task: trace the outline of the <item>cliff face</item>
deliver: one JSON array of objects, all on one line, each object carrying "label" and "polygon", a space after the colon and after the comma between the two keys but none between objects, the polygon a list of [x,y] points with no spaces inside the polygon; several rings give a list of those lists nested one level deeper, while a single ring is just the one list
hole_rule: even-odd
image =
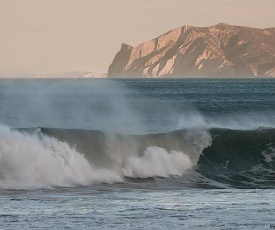
[{"label": "cliff face", "polygon": [[220,24],[209,27],[196,27],[186,26],[177,28],[150,41],[141,44],[136,47],[132,47],[123,43],[120,52],[118,52],[108,70],[108,77],[249,77],[258,76],[275,77],[275,28],[260,29],[223,24]]}]

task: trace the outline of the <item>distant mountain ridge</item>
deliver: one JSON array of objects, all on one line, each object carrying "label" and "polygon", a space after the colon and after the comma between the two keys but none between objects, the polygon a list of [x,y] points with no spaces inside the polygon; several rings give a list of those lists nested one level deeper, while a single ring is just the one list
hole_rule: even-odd
[{"label": "distant mountain ridge", "polygon": [[112,78],[117,77],[196,77],[275,77],[275,28],[270,28],[262,29],[240,26],[234,26],[221,23],[216,25],[208,27],[199,27],[187,26],[179,27],[169,32],[154,39],[134,47],[123,43],[120,50],[116,55],[108,71],[108,77]]}]

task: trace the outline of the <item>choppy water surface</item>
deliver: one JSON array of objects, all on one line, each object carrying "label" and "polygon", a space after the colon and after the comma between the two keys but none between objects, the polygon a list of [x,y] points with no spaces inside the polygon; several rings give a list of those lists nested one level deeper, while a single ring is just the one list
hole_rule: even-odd
[{"label": "choppy water surface", "polygon": [[57,189],[53,191],[38,191],[2,192],[1,197],[0,225],[6,229],[14,229],[21,228],[26,229],[35,228],[42,229],[46,228],[61,229],[74,229],[78,228],[83,229],[183,229],[245,229],[249,228],[256,229],[269,229],[270,224],[274,223],[274,192],[273,190],[177,190],[159,190],[120,188],[116,185],[103,187],[70,189]]},{"label": "choppy water surface", "polygon": [[0,87],[0,199],[0,227],[4,229],[31,228],[112,229],[153,229],[248,229],[268,229],[273,224],[275,176],[274,160],[275,156],[275,81],[268,79],[229,79],[139,80],[0,80]]}]

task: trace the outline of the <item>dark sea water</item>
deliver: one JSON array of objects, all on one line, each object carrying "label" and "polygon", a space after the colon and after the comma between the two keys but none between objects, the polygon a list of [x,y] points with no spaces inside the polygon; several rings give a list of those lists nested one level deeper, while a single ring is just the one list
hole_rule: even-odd
[{"label": "dark sea water", "polygon": [[32,228],[45,229],[241,229],[271,229],[275,223],[275,162],[275,79],[205,79],[111,80],[107,79],[17,80],[2,79],[0,85],[0,229],[28,229]]}]

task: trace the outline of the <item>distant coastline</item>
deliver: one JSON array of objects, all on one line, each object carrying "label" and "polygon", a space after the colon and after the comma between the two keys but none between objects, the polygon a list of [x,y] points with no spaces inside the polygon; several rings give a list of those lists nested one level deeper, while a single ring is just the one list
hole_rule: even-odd
[{"label": "distant coastline", "polygon": [[156,38],[133,47],[123,42],[121,48],[114,58],[109,68],[107,73],[100,73],[88,71],[69,71],[61,73],[37,74],[26,74],[0,73],[0,79],[6,78],[19,79],[29,78],[32,79],[63,79],[67,78],[71,79],[86,78],[146,78],[167,79],[176,78],[275,78],[275,27],[262,29],[243,26],[237,26],[221,23],[216,25],[205,27],[183,26],[170,31]]},{"label": "distant coastline", "polygon": [[123,43],[120,50],[114,58],[112,63],[109,68],[108,73],[108,78],[208,78],[234,78],[275,77],[275,28],[260,29],[256,28],[240,26],[234,26],[221,23],[216,25],[208,27],[199,27],[187,26],[179,27],[150,41],[142,43],[136,47]]},{"label": "distant coastline", "polygon": [[14,79],[64,79],[69,78],[67,79],[90,78],[105,78],[107,77],[107,73],[97,73],[93,72],[75,71],[71,71],[69,72],[60,73],[44,74],[26,74],[22,75],[10,74],[0,76],[0,79],[7,79],[5,78]]}]

